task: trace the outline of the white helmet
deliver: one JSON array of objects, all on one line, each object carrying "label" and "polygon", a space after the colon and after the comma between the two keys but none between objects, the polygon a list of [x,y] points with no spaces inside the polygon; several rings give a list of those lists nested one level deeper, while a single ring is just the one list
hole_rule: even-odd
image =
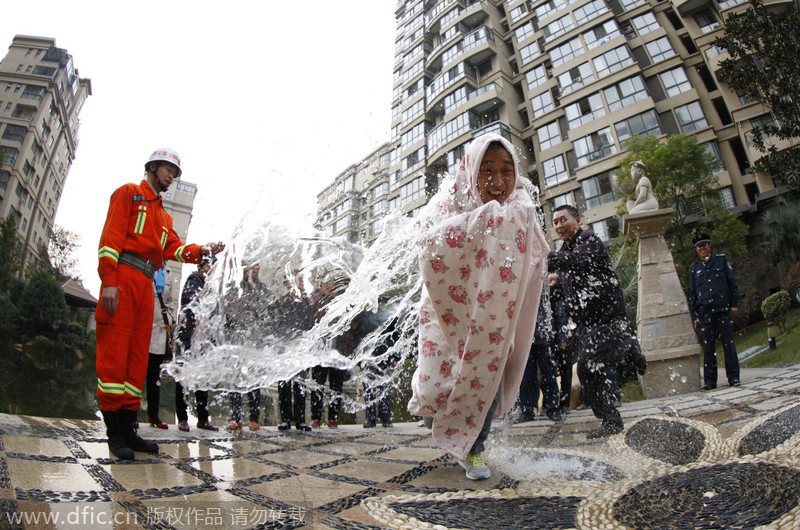
[{"label": "white helmet", "polygon": [[155,150],[148,159],[145,165],[145,169],[147,170],[150,163],[156,161],[166,161],[176,166],[177,170],[176,178],[180,178],[182,171],[180,164],[180,157],[176,151],[168,147],[163,147]]}]

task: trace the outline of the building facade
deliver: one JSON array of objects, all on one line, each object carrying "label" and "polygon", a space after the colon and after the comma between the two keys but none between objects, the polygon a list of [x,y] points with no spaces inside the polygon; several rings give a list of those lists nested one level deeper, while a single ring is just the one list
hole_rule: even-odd
[{"label": "building facade", "polygon": [[[565,202],[582,210],[584,223],[606,240],[618,236],[622,225],[615,211],[622,198],[615,193],[616,174],[626,138],[651,134],[662,137],[674,134],[694,135],[721,163],[717,175],[724,199],[730,208],[753,209],[758,201],[779,192],[769,174],[757,174],[750,168],[761,155],[751,147],[748,134],[753,125],[771,119],[767,110],[755,102],[743,100],[716,79],[715,73],[726,55],[712,43],[723,30],[727,14],[747,7],[745,0],[400,0],[396,7],[397,28],[392,111],[392,136],[388,153],[389,168],[381,177],[387,184],[386,204],[412,215],[436,190],[444,172],[453,172],[471,138],[488,131],[499,132],[514,143],[521,154],[522,169],[540,188],[545,213]],[[767,1],[776,9],[796,9],[793,1]],[[363,209],[355,217],[370,225],[372,212]],[[364,189],[374,188],[366,181]]]},{"label": "building facade", "polygon": [[[186,242],[188,238],[188,232],[192,217],[193,204],[197,191],[197,185],[180,179],[175,179],[166,192],[162,193],[164,209],[173,217],[173,228],[182,241]],[[186,267],[186,278],[197,266],[193,264],[185,264],[174,261],[164,261],[165,266],[170,269],[172,280],[172,292],[176,310],[180,298],[183,272]]]},{"label": "building facade", "polygon": [[79,115],[85,101],[92,93],[90,79],[80,78],[71,56],[66,50],[56,47],[55,39],[18,35],[13,40],[8,53],[0,63],[0,215],[4,219],[11,215],[16,218],[23,272],[38,256],[38,247],[47,246],[64,186],[79,143]]}]

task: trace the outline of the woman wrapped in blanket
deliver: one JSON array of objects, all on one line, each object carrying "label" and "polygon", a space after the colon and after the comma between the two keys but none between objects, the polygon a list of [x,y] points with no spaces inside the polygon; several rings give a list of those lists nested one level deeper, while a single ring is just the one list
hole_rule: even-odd
[{"label": "woman wrapped in blanket", "polygon": [[510,142],[497,134],[485,134],[473,140],[460,164],[454,183],[446,182],[421,215],[420,266],[424,283],[421,303],[418,365],[412,381],[413,396],[407,408],[412,414],[425,417],[439,446],[455,457],[471,480],[484,479],[491,475],[481,456],[493,419],[511,408],[516,399],[530,349],[545,275],[545,260],[550,248],[543,236],[535,204],[520,175],[517,152]]}]

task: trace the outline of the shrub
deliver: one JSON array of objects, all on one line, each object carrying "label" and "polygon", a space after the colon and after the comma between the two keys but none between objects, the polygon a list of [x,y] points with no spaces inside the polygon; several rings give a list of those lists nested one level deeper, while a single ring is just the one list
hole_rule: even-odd
[{"label": "shrub", "polygon": [[768,297],[762,302],[761,307],[762,312],[767,320],[771,320],[778,324],[781,331],[785,331],[785,316],[791,305],[791,298],[789,294],[786,290],[782,290]]}]

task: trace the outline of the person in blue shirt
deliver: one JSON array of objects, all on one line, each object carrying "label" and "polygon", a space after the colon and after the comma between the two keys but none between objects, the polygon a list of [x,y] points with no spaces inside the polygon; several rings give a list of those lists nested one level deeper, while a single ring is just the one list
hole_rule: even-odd
[{"label": "person in blue shirt", "polygon": [[697,253],[700,259],[691,267],[689,304],[695,331],[699,330],[701,334],[704,358],[704,392],[717,387],[717,362],[715,348],[718,335],[723,345],[726,373],[730,386],[740,386],[740,369],[734,341],[733,319],[738,313],[739,290],[731,264],[724,254],[713,254],[711,250],[710,235],[703,233],[694,235],[693,242]]}]

